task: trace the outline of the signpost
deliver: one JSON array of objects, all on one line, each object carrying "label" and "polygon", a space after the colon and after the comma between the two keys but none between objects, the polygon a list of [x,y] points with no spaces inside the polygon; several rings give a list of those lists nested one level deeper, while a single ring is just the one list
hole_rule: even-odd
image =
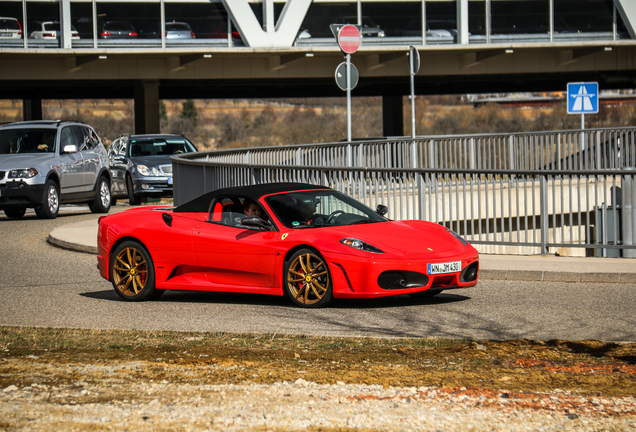
[{"label": "signpost", "polygon": [[[351,140],[351,91],[356,85],[358,80],[358,72],[354,65],[351,64],[351,54],[357,51],[361,44],[362,37],[358,27],[350,24],[342,26],[331,26],[333,32],[337,32],[336,38],[339,46],[346,58],[346,62],[340,64],[336,70],[336,82],[342,90],[344,85],[344,89],[347,93],[347,136],[349,143]],[[339,79],[339,73],[341,74],[343,79]],[[355,75],[355,84],[353,81],[353,75]]]},{"label": "signpost", "polygon": [[589,82],[585,83],[567,83],[568,114],[581,114],[582,124],[581,128],[584,129],[584,115],[587,113],[598,113],[599,109],[599,92],[598,83],[594,82]]},{"label": "signpost", "polygon": [[[338,86],[341,90],[346,91],[347,89],[347,62],[342,62],[337,66],[335,74],[335,79]],[[357,68],[352,62],[349,66],[351,69],[349,74],[350,78],[350,86],[353,90],[357,85],[359,78],[359,73]]]},{"label": "signpost", "polygon": [[410,45],[410,50],[408,55],[409,63],[410,78],[411,88],[411,106],[412,128],[412,137],[415,138],[416,134],[415,109],[415,103],[414,96],[415,98],[414,85],[414,76],[418,73],[420,66],[420,56],[418,50],[414,47]]},{"label": "signpost", "polygon": [[[599,91],[597,82],[589,82],[585,83],[567,83],[567,98],[568,114],[581,114],[581,129],[585,130],[585,113],[598,113],[599,109]],[[585,137],[584,132],[581,132],[581,148],[585,149]]]}]

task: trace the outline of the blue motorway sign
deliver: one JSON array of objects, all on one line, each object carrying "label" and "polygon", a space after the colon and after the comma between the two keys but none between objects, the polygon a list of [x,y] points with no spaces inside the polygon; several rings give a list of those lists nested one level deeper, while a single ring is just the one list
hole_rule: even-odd
[{"label": "blue motorway sign", "polygon": [[568,83],[567,88],[568,110],[568,114],[577,114],[598,113],[599,109],[599,96],[598,83],[594,82],[589,82],[587,83]]}]

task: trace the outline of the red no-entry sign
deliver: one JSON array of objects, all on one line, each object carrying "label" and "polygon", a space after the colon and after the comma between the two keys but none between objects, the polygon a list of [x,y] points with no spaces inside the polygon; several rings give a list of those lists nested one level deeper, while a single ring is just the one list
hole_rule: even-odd
[{"label": "red no-entry sign", "polygon": [[342,27],[338,33],[338,43],[341,49],[345,53],[350,54],[355,53],[360,46],[362,37],[360,32],[357,27],[353,25],[347,24]]}]

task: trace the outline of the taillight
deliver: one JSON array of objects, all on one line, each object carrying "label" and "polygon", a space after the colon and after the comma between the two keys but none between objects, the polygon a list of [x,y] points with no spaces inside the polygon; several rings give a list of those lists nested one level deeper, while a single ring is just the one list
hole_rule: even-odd
[{"label": "taillight", "polygon": [[196,38],[195,33],[193,32],[191,32],[191,36],[192,38]]},{"label": "taillight", "polygon": [[112,33],[107,31],[103,31],[101,34],[101,36],[111,36],[112,34]]},{"label": "taillight", "polygon": [[56,33],[54,32],[51,32],[47,33],[43,33],[43,37],[56,37]]},{"label": "taillight", "polygon": [[133,36],[135,37],[137,36],[137,32],[129,32],[128,34],[129,36]]}]

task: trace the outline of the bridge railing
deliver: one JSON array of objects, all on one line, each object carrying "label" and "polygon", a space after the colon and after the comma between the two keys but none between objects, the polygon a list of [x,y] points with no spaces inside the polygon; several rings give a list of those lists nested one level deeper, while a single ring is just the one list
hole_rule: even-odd
[{"label": "bridge railing", "polygon": [[448,226],[464,236],[482,252],[497,253],[584,255],[636,257],[636,128],[622,128],[507,134],[436,136],[391,139],[213,151],[173,157],[175,184],[175,204],[183,203],[207,191],[223,187],[270,182],[296,181],[329,186],[353,197],[373,208],[382,203],[390,207],[389,217],[395,219],[423,219]]}]

